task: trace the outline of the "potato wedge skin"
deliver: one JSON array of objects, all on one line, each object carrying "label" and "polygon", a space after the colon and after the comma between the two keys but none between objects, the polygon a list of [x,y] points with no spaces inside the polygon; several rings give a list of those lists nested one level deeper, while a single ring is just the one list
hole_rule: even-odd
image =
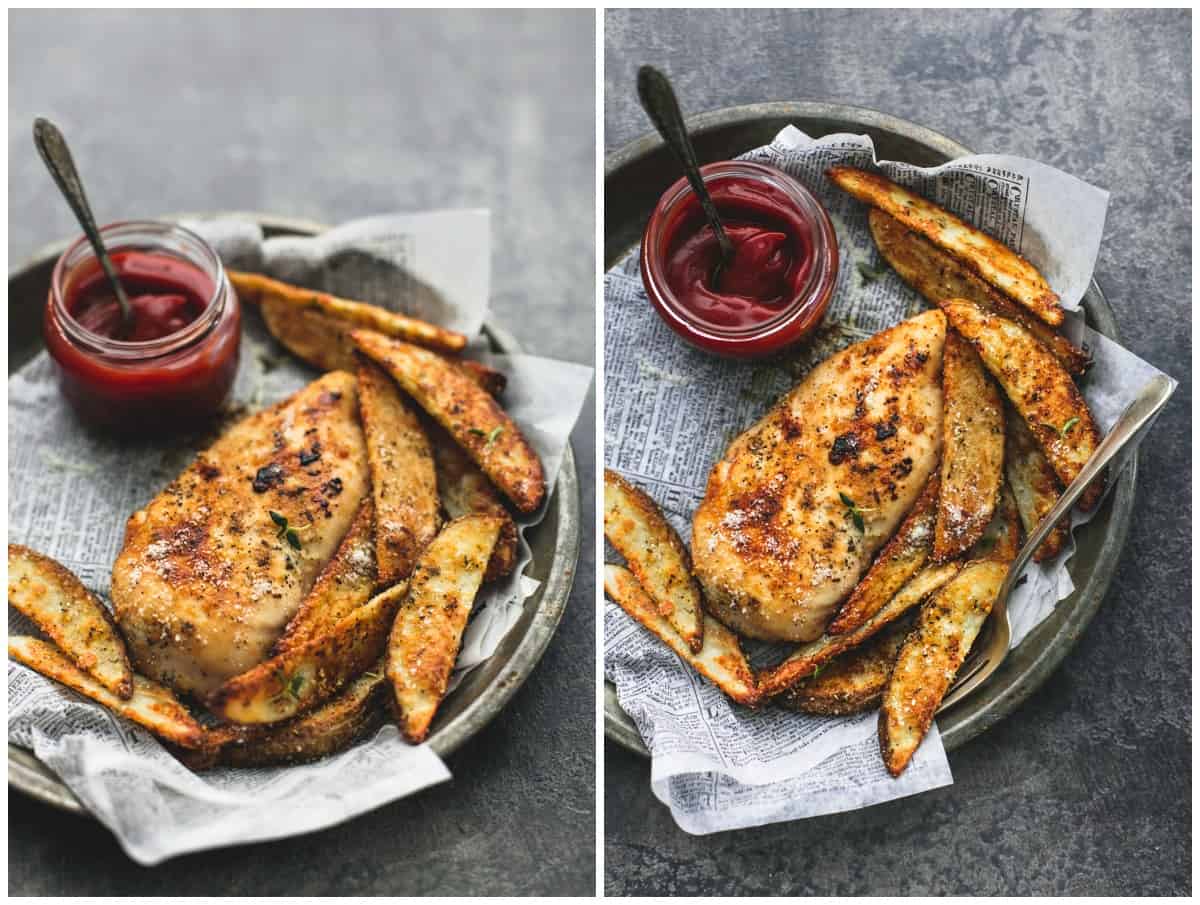
[{"label": "potato wedge skin", "polygon": [[432,448],[439,495],[443,508],[450,520],[473,514],[487,515],[503,520],[500,534],[484,576],[485,583],[507,576],[515,568],[518,550],[517,527],[494,487],[487,478],[442,428],[427,419],[426,428]]},{"label": "potato wedge skin", "polygon": [[444,697],[473,604],[502,525],[501,519],[472,514],[449,523],[425,550],[413,574],[410,589],[395,619],[388,642],[386,669],[402,734],[411,742],[420,743],[427,737],[430,725]]},{"label": "potato wedge skin", "polygon": [[230,270],[226,273],[242,301],[258,304],[267,301],[289,306],[295,310],[316,310],[330,317],[430,348],[450,352],[459,352],[466,346],[467,338],[463,335],[414,318],[407,317],[370,304],[340,298],[333,295],[288,284],[262,275]]},{"label": "potato wedge skin", "polygon": [[1004,417],[1001,395],[970,343],[954,332],[947,335],[943,364],[944,405],[942,474],[932,559],[940,563],[959,556],[979,540],[993,515],[1003,477]]},{"label": "potato wedge skin", "polygon": [[834,659],[816,674],[798,682],[786,691],[772,699],[772,703],[786,709],[819,715],[847,715],[867,711],[879,705],[900,648],[915,622],[910,612],[859,646]]},{"label": "potato wedge skin", "polygon": [[440,523],[438,489],[430,443],[416,414],[406,405],[395,382],[372,362],[362,361],[358,369],[358,396],[374,499],[376,559],[380,585],[389,586],[409,576],[421,552],[437,533]]},{"label": "potato wedge skin", "polygon": [[888,603],[910,578],[926,564],[931,553],[941,481],[939,471],[935,471],[897,532],[880,553],[867,573],[856,587],[825,631],[825,635],[839,635],[856,630]]},{"label": "potato wedge skin", "polygon": [[[986,312],[969,302],[954,299],[944,309],[954,328],[974,345],[988,371],[994,376],[1027,425],[1063,484],[1071,483],[1095,451],[1100,438],[1089,409],[1070,376],[1052,355],[1035,338],[1016,323]],[[1105,480],[1101,475],[1084,493],[1078,506],[1085,511],[1094,507],[1103,493]]]},{"label": "potato wedge skin", "polygon": [[902,773],[931,725],[936,711],[985,621],[1007,572],[1007,564],[993,561],[968,563],[957,576],[934,595],[922,609],[915,628],[902,646],[882,701],[879,720],[880,745],[886,768],[894,777]]},{"label": "potato wedge skin", "polygon": [[10,636],[8,648],[10,657],[41,674],[62,684],[104,706],[111,711],[142,726],[167,741],[184,748],[202,748],[205,743],[204,729],[168,689],[140,675],[133,675],[133,692],[128,699],[119,697],[92,677],[75,666],[68,657],[49,643],[28,636]]},{"label": "potato wedge skin", "polygon": [[541,462],[517,426],[490,395],[454,364],[427,350],[366,330],[356,330],[351,334],[359,349],[389,373],[413,400],[444,428],[520,512],[534,512],[545,499],[546,485]]},{"label": "potato wedge skin", "polygon": [[1040,320],[993,288],[955,258],[934,245],[922,236],[904,227],[895,218],[878,208],[872,208],[868,215],[869,227],[880,254],[902,279],[931,303],[940,307],[943,303],[956,298],[965,299],[999,315],[1018,322],[1029,331],[1057,357],[1069,373],[1076,375],[1083,374],[1092,363],[1089,355],[1052,327]]},{"label": "potato wedge skin", "polygon": [[271,724],[290,719],[316,707],[370,667],[384,652],[393,618],[407,591],[407,582],[401,582],[376,596],[337,622],[330,631],[268,660],[225,682],[205,699],[210,711],[227,722],[241,724]]},{"label": "potato wedge skin", "polygon": [[760,702],[756,679],[741,649],[739,640],[735,634],[711,616],[706,616],[701,650],[695,652],[659,611],[656,605],[631,571],[619,565],[605,564],[604,587],[606,594],[633,618],[664,642],[697,672],[709,680],[734,701],[745,706],[754,707]]},{"label": "potato wedge skin", "polygon": [[363,501],[337,551],[320,575],[313,587],[272,648],[271,655],[275,656],[301,646],[319,635],[327,634],[339,620],[369,601],[379,583],[374,540],[374,503],[368,495]]},{"label": "potato wedge skin", "polygon": [[773,697],[785,691],[839,655],[858,646],[914,607],[957,575],[961,568],[961,563],[953,561],[943,564],[928,564],[918,572],[873,616],[855,630],[836,636],[826,635],[800,646],[777,666],[759,673],[758,682],[761,695]]},{"label": "potato wedge skin", "polygon": [[658,610],[695,653],[701,651],[706,622],[699,587],[692,575],[689,553],[652,498],[642,490],[611,469],[604,469],[604,533],[610,542],[625,558],[630,569],[654,602]]},{"label": "potato wedge skin", "polygon": [[[1061,486],[1055,473],[1022,418],[1009,405],[1006,424],[1006,472],[1026,534],[1031,534],[1054,505],[1061,494]],[[1055,557],[1061,551],[1069,535],[1070,517],[1063,517],[1035,552],[1033,559],[1038,562]]]},{"label": "potato wedge skin", "polygon": [[8,544],[8,599],[10,604],[36,624],[76,666],[90,675],[119,698],[128,699],[133,695],[133,673],[124,641],[109,611],[97,597],[87,590],[75,575],[55,560],[21,545]]},{"label": "potato wedge skin", "polygon": [[1064,315],[1057,296],[1040,273],[1019,254],[940,207],[881,175],[850,167],[836,166],[827,170],[828,177],[838,186],[860,200],[885,211],[906,227],[923,235],[935,244],[958,257],[990,284],[1013,298],[1046,323],[1056,326],[1062,323]]}]

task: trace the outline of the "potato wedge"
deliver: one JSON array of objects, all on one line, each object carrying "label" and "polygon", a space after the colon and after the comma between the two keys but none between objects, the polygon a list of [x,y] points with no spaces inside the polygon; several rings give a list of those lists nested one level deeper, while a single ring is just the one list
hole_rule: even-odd
[{"label": "potato wedge", "polygon": [[128,699],[133,695],[133,673],[124,642],[108,610],[96,596],[86,589],[76,576],[55,560],[21,545],[9,544],[8,549],[8,598],[11,605],[35,623],[76,666],[88,674],[119,698]]},{"label": "potato wedge", "polygon": [[418,405],[444,427],[489,478],[513,503],[519,511],[527,513],[536,510],[545,498],[546,486],[541,462],[519,429],[492,397],[456,366],[434,353],[368,330],[356,330],[351,334],[359,349],[389,373]]},{"label": "potato wedge", "polygon": [[761,695],[773,697],[785,691],[800,680],[805,678],[842,653],[857,647],[912,608],[953,578],[961,568],[961,563],[953,561],[945,564],[928,564],[911,578],[877,613],[856,629],[841,635],[826,635],[800,646],[781,663],[770,669],[759,673],[758,682]]},{"label": "potato wedge", "polygon": [[484,583],[509,575],[515,567],[518,549],[516,525],[492,484],[487,478],[442,428],[427,419],[426,428],[432,448],[439,495],[445,513],[451,520],[473,514],[486,515],[501,519],[502,527],[484,576]]},{"label": "potato wedge", "polygon": [[819,715],[848,715],[873,709],[880,703],[899,650],[914,623],[913,614],[908,613],[859,646],[836,658],[810,677],[801,680],[784,692],[772,699],[772,703],[787,709]]},{"label": "potato wedge", "polygon": [[1057,296],[1037,269],[1016,252],[940,207],[881,175],[849,167],[836,166],[827,170],[827,175],[838,186],[860,200],[885,211],[906,227],[923,235],[936,245],[957,256],[991,285],[1004,292],[1045,322],[1055,326],[1062,323],[1064,316]]},{"label": "potato wedge", "polygon": [[466,346],[467,339],[464,335],[420,320],[395,313],[374,305],[340,298],[329,294],[292,285],[262,275],[230,270],[226,272],[241,301],[257,304],[267,302],[289,306],[294,312],[309,310],[393,337],[442,351],[459,352]]},{"label": "potato wedge", "polygon": [[337,622],[330,631],[268,660],[229,680],[208,696],[206,703],[213,714],[228,722],[246,725],[278,723],[315,708],[369,668],[384,652],[394,616],[407,592],[407,582],[401,582],[376,596]]},{"label": "potato wedge", "polygon": [[676,532],[665,519],[656,503],[645,492],[610,469],[606,469],[604,475],[604,532],[607,539],[626,560],[628,566],[664,617],[695,653],[702,649],[705,623],[700,589],[691,574],[690,556]]},{"label": "potato wedge", "polygon": [[632,572],[619,565],[605,564],[604,586],[606,594],[632,617],[664,642],[697,672],[709,680],[735,702],[752,707],[757,705],[760,699],[754,675],[742,651],[737,636],[714,618],[704,615],[703,645],[699,651],[693,651],[664,616],[660,614],[656,605]]},{"label": "potato wedge", "polygon": [[[1061,486],[1055,473],[1024,421],[1012,407],[1007,406],[1005,463],[1007,476],[1026,535],[1032,534],[1057,501],[1061,493]],[[1069,534],[1070,516],[1062,519],[1034,553],[1033,559],[1038,562],[1055,557],[1066,542]]]},{"label": "potato wedge", "polygon": [[445,695],[473,604],[502,525],[501,519],[472,514],[449,523],[424,551],[413,575],[410,591],[396,616],[387,648],[387,675],[393,690],[395,707],[401,731],[410,742],[419,743],[426,739],[431,723]]},{"label": "potato wedge", "polygon": [[369,670],[350,683],[336,696],[313,711],[281,724],[262,726],[223,725],[207,731],[209,747],[196,751],[181,751],[175,753],[190,769],[201,770],[220,765],[251,767],[305,763],[342,751],[386,723],[386,679],[382,658]]},{"label": "potato wedge", "polygon": [[1028,330],[1056,356],[1070,374],[1077,375],[1084,373],[1092,362],[1089,355],[1052,327],[1032,315],[989,285],[956,259],[916,233],[904,227],[893,217],[878,208],[871,208],[868,217],[870,229],[880,254],[902,279],[933,304],[939,306],[952,299],[963,298],[999,315],[1018,322]]},{"label": "potato wedge", "polygon": [[363,501],[337,551],[319,576],[313,587],[272,648],[272,657],[296,649],[319,635],[328,634],[339,620],[369,601],[379,583],[374,540],[374,503],[369,496]]},{"label": "potato wedge", "polygon": [[[1072,482],[1095,451],[1100,438],[1085,401],[1069,375],[1049,352],[1018,324],[982,310],[969,302],[955,299],[943,308],[954,328],[974,345],[986,368],[991,372],[1026,423],[1064,486]],[[1093,508],[1103,493],[1105,480],[1102,474],[1082,495],[1079,505],[1084,511]]]},{"label": "potato wedge", "polygon": [[269,332],[295,356],[323,371],[344,370],[353,373],[357,366],[354,344],[349,335],[354,325],[330,315],[319,309],[301,308],[281,299],[264,298],[258,307]]},{"label": "potato wedge", "polygon": [[936,711],[984,623],[1007,572],[1007,564],[993,561],[968,563],[957,576],[937,592],[921,610],[916,627],[902,646],[882,701],[879,719],[880,746],[886,768],[894,776],[899,776],[917,749],[932,723]]},{"label": "potato wedge", "polygon": [[1010,564],[1016,557],[1022,544],[1021,525],[1016,503],[1010,487],[1006,481],[1001,485],[999,498],[994,515],[981,538],[968,552],[964,561],[991,560]]},{"label": "potato wedge", "polygon": [[357,372],[360,415],[366,443],[375,513],[375,543],[379,583],[386,587],[409,576],[421,552],[437,533],[440,523],[437,481],[429,441],[417,416],[404,401],[395,382],[372,362],[362,361]]},{"label": "potato wedge", "polygon": [[859,628],[885,605],[927,562],[931,553],[940,484],[939,472],[935,471],[897,532],[879,554],[865,576],[860,581],[825,631],[827,635],[841,635]]},{"label": "potato wedge", "polygon": [[66,655],[47,642],[27,636],[10,636],[8,646],[10,657],[41,674],[62,684],[102,705],[114,713],[140,725],[162,738],[184,748],[199,748],[204,746],[204,729],[168,689],[136,673],[132,679],[133,691],[127,699],[119,697],[90,675],[77,668]]},{"label": "potato wedge", "polygon": [[943,435],[941,477],[933,551],[933,561],[944,562],[962,555],[981,538],[994,513],[1003,476],[1004,418],[1001,395],[970,343],[951,331],[946,338],[943,362]]}]

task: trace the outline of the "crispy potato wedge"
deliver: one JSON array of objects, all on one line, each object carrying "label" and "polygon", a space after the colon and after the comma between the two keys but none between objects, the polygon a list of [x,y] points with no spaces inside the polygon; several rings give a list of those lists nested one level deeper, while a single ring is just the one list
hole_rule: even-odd
[{"label": "crispy potato wedge", "polygon": [[[1007,406],[1005,463],[1007,479],[1012,491],[1026,534],[1032,534],[1057,501],[1061,493],[1061,486],[1055,473],[1024,421],[1012,407]],[[1034,553],[1033,559],[1038,562],[1052,558],[1060,552],[1069,535],[1070,518],[1064,517]]]},{"label": "crispy potato wedge", "polygon": [[96,596],[86,589],[76,576],[56,561],[21,545],[9,544],[8,549],[8,598],[10,604],[36,624],[73,663],[119,698],[128,699],[133,695],[133,673],[123,639],[108,610]]},{"label": "crispy potato wedge", "polygon": [[295,356],[323,371],[342,370],[354,372],[357,365],[355,353],[356,348],[349,334],[355,325],[332,316],[319,309],[299,308],[290,302],[275,298],[264,298],[259,306],[259,310],[270,333]]},{"label": "crispy potato wedge", "polygon": [[272,648],[272,657],[296,649],[319,635],[328,634],[339,620],[369,601],[379,584],[374,537],[374,503],[368,495],[363,501],[337,551],[318,578],[313,587]]},{"label": "crispy potato wedge", "polygon": [[999,497],[994,515],[981,538],[966,554],[964,561],[987,560],[1010,563],[1016,558],[1022,544],[1021,525],[1016,503],[1011,489],[1006,481],[1001,485]]},{"label": "crispy potato wedge", "polygon": [[1083,374],[1092,363],[1089,355],[1052,327],[1032,315],[989,285],[956,259],[916,233],[904,227],[893,217],[878,208],[871,208],[868,217],[870,229],[876,245],[882,256],[901,278],[929,301],[937,306],[956,298],[966,299],[987,310],[1016,321],[1028,330],[1056,356],[1067,371],[1075,375]]},{"label": "crispy potato wedge", "polygon": [[437,533],[440,523],[438,489],[430,443],[417,416],[404,401],[395,382],[371,361],[362,361],[358,369],[358,396],[374,499],[376,559],[380,585],[388,586],[409,576],[421,552]]},{"label": "crispy potato wedge", "polygon": [[1007,572],[1007,564],[993,561],[968,563],[957,576],[937,592],[921,610],[916,627],[902,646],[882,701],[879,719],[880,746],[886,768],[894,776],[899,776],[917,749],[932,723],[936,711],[984,623]]},{"label": "crispy potato wedge", "polygon": [[863,202],[883,210],[901,223],[962,260],[991,285],[1004,292],[1048,324],[1056,326],[1062,323],[1064,316],[1057,296],[1037,269],[1016,252],[940,207],[881,175],[849,167],[835,166],[827,170],[827,175],[838,186]]},{"label": "crispy potato wedge", "polygon": [[1004,418],[1001,394],[969,342],[951,331],[946,338],[943,362],[943,435],[941,477],[932,559],[944,562],[962,555],[981,538],[994,513],[1003,476]]},{"label": "crispy potato wedge", "polygon": [[407,582],[401,582],[379,594],[338,621],[327,634],[321,634],[230,679],[208,696],[206,703],[213,714],[228,722],[240,724],[266,724],[282,722],[312,709],[335,694],[349,682],[364,672],[383,654],[396,611],[407,592]]},{"label": "crispy potato wedge", "polygon": [[200,750],[175,752],[177,757],[193,770],[202,770],[220,765],[251,767],[311,762],[346,749],[384,724],[386,720],[386,679],[382,658],[369,670],[350,683],[336,696],[313,711],[281,724],[261,726],[222,725],[206,731],[208,746]]},{"label": "crispy potato wedge", "polygon": [[961,563],[954,561],[943,564],[929,564],[919,571],[873,616],[855,630],[839,635],[826,635],[800,646],[777,666],[759,673],[758,680],[760,692],[765,696],[775,696],[785,691],[800,680],[812,675],[815,671],[842,653],[857,647],[908,611],[953,578],[962,567]]},{"label": "crispy potato wedge", "polygon": [[855,588],[824,632],[828,635],[839,635],[856,630],[889,602],[911,577],[926,564],[931,552],[940,486],[939,471],[934,471],[913,508],[893,537],[878,555],[867,573]]},{"label": "crispy potato wedge", "polygon": [[772,703],[787,709],[819,715],[849,715],[878,707],[901,645],[915,622],[910,612],[859,646],[836,658],[810,677],[801,680],[784,692],[772,699]]},{"label": "crispy potato wedge", "polygon": [[626,560],[629,568],[655,604],[658,610],[695,653],[702,649],[705,623],[701,594],[696,581],[692,578],[690,556],[678,535],[666,520],[656,503],[645,492],[610,469],[604,469],[604,533],[608,540]]},{"label": "crispy potato wedge", "polygon": [[631,571],[619,565],[605,564],[604,586],[606,594],[633,618],[663,641],[698,673],[708,679],[735,702],[752,707],[757,705],[760,699],[754,674],[746,659],[736,635],[711,616],[704,616],[703,646],[695,652],[660,612],[657,606]]},{"label": "crispy potato wedge", "polygon": [[536,510],[545,498],[546,488],[542,464],[519,429],[492,397],[459,368],[434,353],[368,330],[356,330],[351,334],[359,348],[392,376],[412,399],[444,428],[519,511],[527,513]]},{"label": "crispy potato wedge", "polygon": [[[984,364],[1000,384],[1027,425],[1061,481],[1066,485],[1072,481],[1095,451],[1100,438],[1087,404],[1069,375],[1049,352],[1018,324],[985,311],[969,302],[955,299],[943,307],[953,327],[974,345]],[[1102,475],[1082,495],[1079,505],[1084,511],[1093,508],[1103,493],[1105,480]]]},{"label": "crispy potato wedge", "polygon": [[464,335],[420,320],[395,313],[374,305],[340,298],[329,294],[292,285],[257,274],[235,271],[227,271],[230,280],[242,301],[261,305],[266,302],[289,306],[296,312],[305,310],[316,311],[333,318],[376,331],[384,335],[446,352],[459,352],[466,346],[467,339]]},{"label": "crispy potato wedge", "polygon": [[410,742],[419,743],[426,739],[431,723],[445,695],[473,604],[502,525],[502,520],[473,514],[450,522],[424,551],[414,572],[409,592],[396,617],[388,643],[386,671],[394,693],[394,702],[401,731]]},{"label": "crispy potato wedge", "polygon": [[515,567],[518,549],[516,525],[491,482],[442,428],[427,419],[426,428],[432,447],[439,496],[447,517],[452,520],[471,514],[487,515],[501,519],[502,527],[484,576],[484,583],[509,575]]},{"label": "crispy potato wedge", "polygon": [[198,748],[204,746],[204,730],[170,690],[140,675],[133,675],[133,692],[127,699],[119,697],[90,675],[77,668],[66,655],[47,642],[27,636],[10,636],[8,647],[10,657],[41,674],[60,683],[106,707],[111,711],[140,725],[162,738],[184,748]]}]

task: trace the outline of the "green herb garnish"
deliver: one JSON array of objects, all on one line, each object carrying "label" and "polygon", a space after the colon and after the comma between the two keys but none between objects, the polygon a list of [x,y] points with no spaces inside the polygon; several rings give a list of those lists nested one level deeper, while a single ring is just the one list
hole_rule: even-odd
[{"label": "green herb garnish", "polygon": [[285,539],[288,544],[296,550],[301,550],[301,543],[298,531],[307,530],[308,525],[304,528],[298,528],[290,525],[287,517],[275,511],[271,510],[269,513],[270,518],[277,527],[276,537],[280,539]]},{"label": "green herb garnish", "polygon": [[859,507],[848,495],[843,492],[839,492],[839,496],[841,501],[846,507],[849,514],[855,526],[861,533],[865,533],[865,524],[863,518],[863,514],[874,510]]},{"label": "green herb garnish", "polygon": [[1080,420],[1078,415],[1067,420],[1058,430],[1062,438],[1065,439],[1068,433]]},{"label": "green herb garnish", "polygon": [[865,284],[870,284],[878,279],[886,273],[886,268],[882,267],[878,268],[874,268],[860,261],[856,263],[857,269]]},{"label": "green herb garnish", "polygon": [[468,429],[469,433],[475,436],[486,438],[485,449],[491,446],[494,442],[504,431],[504,426],[496,426],[490,432],[486,432],[481,429],[472,427]]}]

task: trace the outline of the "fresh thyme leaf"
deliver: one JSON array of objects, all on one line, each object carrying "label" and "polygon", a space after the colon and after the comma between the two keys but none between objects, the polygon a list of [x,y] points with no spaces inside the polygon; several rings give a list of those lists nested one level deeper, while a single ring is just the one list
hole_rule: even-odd
[{"label": "fresh thyme leaf", "polygon": [[288,519],[280,513],[272,510],[268,512],[271,519],[281,530],[286,530],[288,526]]},{"label": "fresh thyme leaf", "polygon": [[285,531],[285,536],[288,544],[296,550],[301,550],[301,544],[297,529],[288,527]]},{"label": "fresh thyme leaf", "polygon": [[839,491],[839,496],[841,501],[846,507],[853,523],[860,533],[865,533],[865,525],[862,514],[873,510],[860,508],[846,493]]},{"label": "fresh thyme leaf", "polygon": [[852,521],[860,533],[865,533],[865,525],[860,511],[854,508],[851,512]]},{"label": "fresh thyme leaf", "polygon": [[839,492],[839,496],[842,503],[852,509],[857,508],[853,499],[843,492]]},{"label": "fresh thyme leaf", "polygon": [[1065,439],[1068,433],[1080,420],[1078,415],[1067,420],[1059,429],[1060,436]]},{"label": "fresh thyme leaf", "polygon": [[473,428],[469,428],[469,433],[476,436],[483,437],[487,437],[488,433],[478,428],[471,427]]},{"label": "fresh thyme leaf", "polygon": [[808,678],[811,680],[816,678],[820,674],[823,669],[825,664],[819,664],[813,671]]},{"label": "fresh thyme leaf", "polygon": [[503,426],[496,426],[487,435],[487,445],[490,446],[504,431]]},{"label": "fresh thyme leaf", "polygon": [[286,687],[286,693],[295,700],[299,700],[299,693],[304,684],[306,678],[301,674],[297,673],[291,678]]},{"label": "fresh thyme leaf", "polygon": [[865,284],[869,284],[875,281],[885,274],[886,269],[882,267],[878,268],[873,268],[861,261],[856,264],[859,273]]}]

